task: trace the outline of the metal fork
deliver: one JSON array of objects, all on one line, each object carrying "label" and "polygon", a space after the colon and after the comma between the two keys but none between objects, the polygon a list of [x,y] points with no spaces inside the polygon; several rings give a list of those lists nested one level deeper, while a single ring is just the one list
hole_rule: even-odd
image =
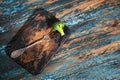
[{"label": "metal fork", "polygon": [[50,39],[49,35],[44,36],[41,40],[40,40],[26,47],[16,50],[11,53],[11,58],[16,58],[23,54],[25,50],[26,50],[37,44],[42,42],[46,42],[50,41],[51,37]]}]

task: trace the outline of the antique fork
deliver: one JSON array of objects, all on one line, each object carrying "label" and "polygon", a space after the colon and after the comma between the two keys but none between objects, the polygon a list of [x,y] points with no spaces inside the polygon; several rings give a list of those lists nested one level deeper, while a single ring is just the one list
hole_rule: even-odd
[{"label": "antique fork", "polygon": [[45,35],[42,39],[26,47],[16,50],[11,53],[11,58],[16,58],[23,54],[25,50],[26,50],[39,43],[43,42],[47,42],[51,40],[50,36],[49,35]]}]

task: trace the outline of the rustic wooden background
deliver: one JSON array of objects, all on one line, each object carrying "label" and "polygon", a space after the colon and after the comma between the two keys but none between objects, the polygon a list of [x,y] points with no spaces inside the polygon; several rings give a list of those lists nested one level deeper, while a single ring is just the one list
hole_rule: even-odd
[{"label": "rustic wooden background", "polygon": [[[49,79],[55,80],[53,79],[62,80],[120,80],[120,0],[0,0],[0,80],[45,80]],[[41,74],[34,76],[30,74],[24,69],[13,61],[6,55],[5,50],[6,45],[21,27],[26,22],[28,18],[34,11],[37,7],[42,7],[53,14],[62,21],[69,27],[71,31],[71,35],[64,45],[62,47],[58,52],[52,59],[48,65]]]}]

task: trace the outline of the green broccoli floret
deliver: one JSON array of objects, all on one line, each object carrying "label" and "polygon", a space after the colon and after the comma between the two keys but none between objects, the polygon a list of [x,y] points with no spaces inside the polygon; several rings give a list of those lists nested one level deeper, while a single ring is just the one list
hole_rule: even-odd
[{"label": "green broccoli floret", "polygon": [[64,30],[63,32],[64,24],[63,22],[57,22],[53,24],[53,31],[57,31],[56,30],[61,34],[61,36],[65,35]]}]

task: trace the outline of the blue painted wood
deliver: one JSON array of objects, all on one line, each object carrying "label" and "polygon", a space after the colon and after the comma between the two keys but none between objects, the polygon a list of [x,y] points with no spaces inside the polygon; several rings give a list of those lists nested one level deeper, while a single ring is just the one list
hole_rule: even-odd
[{"label": "blue painted wood", "polygon": [[[120,5],[120,0],[65,0],[45,0],[34,0],[36,1],[30,0],[3,0],[5,1],[0,1],[0,80],[30,80],[28,79],[35,80],[55,79],[62,80],[119,80],[120,78]],[[54,14],[55,16],[65,23],[69,27],[71,31],[71,35],[70,37],[58,52],[52,59],[50,62],[41,74],[34,76],[30,74],[24,69],[13,61],[6,55],[5,50],[4,50],[6,45],[26,21],[30,15],[32,15],[33,11],[38,7],[42,7],[47,10]]]}]

